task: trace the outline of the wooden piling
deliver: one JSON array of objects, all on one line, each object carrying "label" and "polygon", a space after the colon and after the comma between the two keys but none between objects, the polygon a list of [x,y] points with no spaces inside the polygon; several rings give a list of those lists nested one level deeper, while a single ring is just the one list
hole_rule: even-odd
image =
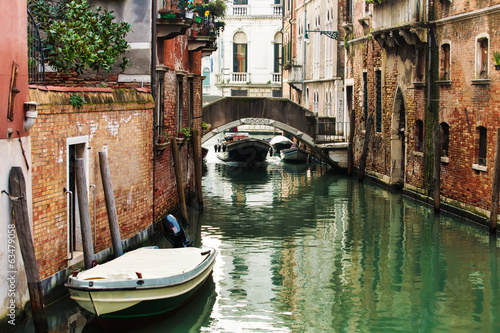
[{"label": "wooden piling", "polygon": [[26,186],[23,173],[21,167],[12,167],[9,178],[9,189],[13,212],[14,212],[14,220],[20,247],[25,269],[31,305],[33,320],[36,332],[48,332],[48,324],[45,311],[43,295],[43,290],[41,284],[36,258],[29,220],[26,198]]},{"label": "wooden piling", "polygon": [[88,198],[88,190],[83,159],[77,158],[75,162],[76,179],[78,203],[80,219],[83,251],[84,255],[84,266],[86,270],[92,267],[92,263],[94,259],[91,225]]},{"label": "wooden piling", "polygon": [[179,149],[177,145],[177,141],[175,137],[171,139],[172,152],[174,163],[174,169],[176,181],[180,207],[182,219],[186,225],[188,223],[188,219],[186,203],[183,185],[182,172],[181,167],[181,163],[179,153]]},{"label": "wooden piling", "polygon": [[366,127],[364,142],[363,149],[360,161],[360,165],[359,169],[358,178],[359,181],[363,181],[366,165],[366,161],[368,153],[368,149],[373,119],[373,117],[371,113],[368,117]]},{"label": "wooden piling", "polygon": [[496,234],[498,213],[499,203],[499,198],[500,176],[500,127],[497,131],[497,136],[495,153],[494,170],[494,174],[492,190],[491,209],[490,215],[489,228],[490,234]]},{"label": "wooden piling", "polygon": [[104,150],[99,153],[99,159],[101,175],[107,211],[108,219],[110,230],[114,255],[115,259],[123,254],[123,250],[121,241],[120,230],[119,224],[117,216],[115,200],[108,161],[107,154]]},{"label": "wooden piling", "polygon": [[201,141],[200,134],[198,130],[193,130],[192,135],[193,133],[193,145],[195,169],[196,186],[198,194],[197,198],[200,209],[203,210],[203,202],[202,179],[202,168],[201,145]]},{"label": "wooden piling", "polygon": [[439,214],[440,210],[440,187],[441,165],[441,137],[440,128],[438,122],[436,121],[433,127],[434,144],[433,148],[434,160],[433,170],[434,186],[434,212]]},{"label": "wooden piling", "polygon": [[356,110],[352,109],[350,115],[350,128],[348,146],[348,168],[347,172],[349,176],[352,174],[353,167],[354,163],[354,149],[353,145],[355,128],[355,111]]}]

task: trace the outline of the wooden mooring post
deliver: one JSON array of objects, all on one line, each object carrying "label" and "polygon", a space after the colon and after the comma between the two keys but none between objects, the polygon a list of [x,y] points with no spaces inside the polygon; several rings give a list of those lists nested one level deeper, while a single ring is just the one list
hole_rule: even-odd
[{"label": "wooden mooring post", "polygon": [[99,159],[101,175],[107,211],[108,219],[110,230],[114,256],[116,258],[123,255],[123,251],[120,232],[119,224],[117,216],[115,198],[111,178],[108,159],[107,158],[107,154],[104,150],[99,153]]},{"label": "wooden mooring post", "polygon": [[440,210],[440,194],[441,162],[441,138],[440,127],[437,120],[434,125],[433,132],[433,136],[434,144],[433,148],[434,160],[433,170],[434,190],[434,212],[439,214]]},{"label": "wooden mooring post", "polygon": [[497,136],[495,154],[494,169],[494,173],[492,190],[491,209],[489,223],[489,228],[490,234],[496,234],[499,203],[500,178],[500,127],[497,131]]},{"label": "wooden mooring post", "polygon": [[88,189],[85,172],[84,160],[78,157],[75,161],[76,180],[79,212],[82,238],[82,243],[84,258],[84,265],[85,269],[91,268],[94,257],[91,225],[89,209],[88,194]]},{"label": "wooden mooring post", "polygon": [[349,177],[352,173],[354,164],[354,148],[353,141],[354,143],[355,122],[355,113],[354,108],[352,111],[351,109],[350,120],[350,126],[348,146],[348,173]]},{"label": "wooden mooring post", "polygon": [[15,228],[17,232],[20,247],[25,269],[31,304],[32,314],[36,333],[44,332],[48,332],[48,324],[45,311],[43,295],[43,290],[41,284],[36,258],[29,220],[26,198],[26,186],[23,173],[21,167],[12,167],[9,178],[9,190],[14,216]]},{"label": "wooden mooring post", "polygon": [[368,153],[368,149],[371,132],[372,123],[373,121],[373,117],[371,113],[368,117],[366,127],[363,149],[361,157],[360,162],[358,177],[358,181],[363,181],[366,165],[366,161]]},{"label": "wooden mooring post", "polygon": [[179,203],[181,212],[182,219],[186,225],[188,222],[188,217],[185,197],[183,185],[183,180],[182,176],[181,163],[179,153],[179,149],[177,145],[177,141],[175,137],[171,139],[172,152],[174,163],[174,169],[179,199]]},{"label": "wooden mooring post", "polygon": [[200,209],[203,210],[203,203],[202,180],[202,165],[200,133],[196,130],[193,130],[193,149],[194,153],[195,173],[197,193],[197,198]]}]

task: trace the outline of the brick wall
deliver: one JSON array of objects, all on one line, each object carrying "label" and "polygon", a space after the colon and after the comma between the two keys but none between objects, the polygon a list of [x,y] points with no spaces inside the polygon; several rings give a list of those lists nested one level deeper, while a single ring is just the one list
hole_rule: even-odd
[{"label": "brick wall", "polygon": [[[95,253],[111,247],[110,236],[99,165],[98,153],[106,145],[122,241],[147,228],[152,222],[152,113],[154,105],[150,94],[137,92],[133,90],[107,93],[80,92],[88,103],[78,110],[67,103],[71,92],[59,92],[30,89],[30,99],[39,102],[37,123],[31,131],[32,152],[33,202],[33,222],[35,250],[42,280],[67,267],[67,197],[63,190],[67,185],[67,162],[68,158],[67,139],[81,137],[88,137],[88,155],[89,183],[96,185],[96,198],[97,234]],[[93,190],[89,189],[90,217],[94,228]]]}]

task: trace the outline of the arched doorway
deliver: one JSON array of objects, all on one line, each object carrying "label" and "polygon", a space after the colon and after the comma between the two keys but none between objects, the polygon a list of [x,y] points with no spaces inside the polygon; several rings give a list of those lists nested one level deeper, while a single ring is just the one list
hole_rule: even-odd
[{"label": "arched doorway", "polygon": [[400,88],[398,88],[395,97],[392,116],[391,139],[391,178],[390,185],[402,188],[404,184],[406,147],[406,111],[404,97]]}]

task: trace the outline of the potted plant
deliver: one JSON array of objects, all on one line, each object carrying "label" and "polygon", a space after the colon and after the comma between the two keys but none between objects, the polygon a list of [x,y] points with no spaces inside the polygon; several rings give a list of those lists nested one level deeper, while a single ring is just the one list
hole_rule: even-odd
[{"label": "potted plant", "polygon": [[160,151],[166,149],[166,148],[170,143],[170,141],[168,133],[163,133],[165,134],[158,134],[154,147],[155,149]]},{"label": "potted plant", "polygon": [[189,141],[191,137],[191,132],[190,128],[185,128],[187,127],[183,128],[182,128],[179,133],[179,137],[184,138],[185,138],[186,141]]},{"label": "potted plant", "polygon": [[495,63],[495,68],[496,70],[500,70],[500,52],[495,51],[494,53],[493,51],[493,55]]}]

